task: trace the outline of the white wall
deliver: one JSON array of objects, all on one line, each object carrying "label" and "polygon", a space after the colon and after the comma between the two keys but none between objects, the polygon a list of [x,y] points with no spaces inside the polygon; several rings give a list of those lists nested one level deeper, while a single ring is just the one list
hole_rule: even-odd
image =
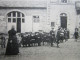
[{"label": "white wall", "polygon": [[[48,15],[47,17],[48,13],[47,15],[47,9],[1,9],[0,12],[0,16],[4,16],[6,22],[7,20],[7,16],[6,18],[7,13],[9,13],[11,11],[19,11],[25,14],[25,23],[21,23],[21,32],[28,32],[32,31],[32,20],[32,16],[37,15],[41,16],[40,17],[40,23],[39,24],[35,23],[34,23],[33,27],[36,27],[34,28],[33,29],[33,31],[37,31],[37,30],[41,29],[47,32],[51,29],[51,22],[55,22],[56,26],[55,24],[55,29],[57,29],[60,24],[60,14],[62,13],[66,13],[67,15],[67,25],[69,26],[67,26],[71,33],[75,32],[74,31],[74,27],[75,28],[77,24],[76,19],[77,21],[77,16],[75,10],[75,5],[73,4],[68,4],[70,5],[64,4],[58,4],[60,5],[56,4],[52,4],[51,3],[50,8],[49,12],[50,10],[50,16],[49,14],[50,18],[49,20],[51,21],[48,21],[47,19]],[[16,25],[15,23],[7,23],[7,31],[10,30],[12,25],[14,25],[16,30]],[[71,0],[69,1],[73,3],[75,1],[76,0]],[[53,2],[58,1],[56,0]],[[79,18],[78,19],[79,21]]]},{"label": "white wall", "polygon": [[56,27],[56,30],[59,25],[60,27],[60,14],[62,13],[66,13],[67,15],[67,28],[70,30],[71,34],[74,32],[74,28],[76,27],[76,19],[77,17],[75,7],[74,5],[50,5],[50,9],[51,7],[50,12],[50,20],[56,23],[55,29]]},{"label": "white wall", "polygon": [[[9,9],[11,10],[7,9],[7,10],[2,9],[1,11],[0,9],[0,14],[4,16],[5,17],[5,21],[7,21],[7,30],[8,32],[11,28],[13,24],[15,27],[15,31],[16,29],[16,23],[11,23],[13,22],[9,23],[8,22],[7,17],[7,13],[11,12],[12,11],[18,11],[24,14],[25,16],[25,23],[21,23],[21,31],[22,33],[27,32],[32,32],[33,29],[33,32],[40,30],[44,30],[45,25],[44,24],[45,20],[46,22],[46,9]],[[33,18],[31,17],[35,16],[36,16],[36,15],[40,17],[40,21],[38,25],[38,23],[34,23],[34,21],[32,25],[32,22]],[[3,14],[2,12],[3,10]],[[44,21],[44,22],[43,23],[43,21]]]}]

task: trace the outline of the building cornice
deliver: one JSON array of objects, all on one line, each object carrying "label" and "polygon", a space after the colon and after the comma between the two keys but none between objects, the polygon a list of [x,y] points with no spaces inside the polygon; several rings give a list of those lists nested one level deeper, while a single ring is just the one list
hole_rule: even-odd
[{"label": "building cornice", "polygon": [[1,5],[0,9],[47,9],[47,7],[2,7]]}]

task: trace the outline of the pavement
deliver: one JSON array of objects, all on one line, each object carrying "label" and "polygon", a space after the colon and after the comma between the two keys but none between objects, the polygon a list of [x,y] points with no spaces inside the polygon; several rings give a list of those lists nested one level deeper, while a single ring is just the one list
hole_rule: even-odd
[{"label": "pavement", "polygon": [[18,55],[14,55],[6,56],[4,54],[6,49],[4,48],[0,48],[0,60],[80,60],[80,42],[79,38],[77,42],[73,39],[69,39],[66,43],[64,40],[64,42],[59,44],[60,48],[57,48],[55,43],[53,47],[51,47],[51,46],[46,44],[45,46],[41,46],[31,47],[21,47],[19,48],[20,52]]}]

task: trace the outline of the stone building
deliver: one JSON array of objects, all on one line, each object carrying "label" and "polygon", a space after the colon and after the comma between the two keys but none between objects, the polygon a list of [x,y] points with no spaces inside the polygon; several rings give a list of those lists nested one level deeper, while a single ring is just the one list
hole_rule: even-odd
[{"label": "stone building", "polygon": [[15,30],[18,32],[24,33],[25,32],[35,32],[39,30],[42,30],[46,32],[49,32],[53,26],[55,29],[59,29],[58,28],[60,25],[61,27],[69,29],[71,34],[73,34],[74,30],[76,27],[79,28],[80,28],[80,20],[79,22],[80,16],[80,4],[79,0],[22,0],[24,1],[20,0],[4,0],[0,1],[0,32],[6,32],[11,29],[12,24],[13,25],[15,26]]}]

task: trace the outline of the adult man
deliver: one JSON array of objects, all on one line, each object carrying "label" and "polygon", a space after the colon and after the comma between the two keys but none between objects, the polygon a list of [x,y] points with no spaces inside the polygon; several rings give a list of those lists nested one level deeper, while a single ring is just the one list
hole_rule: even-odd
[{"label": "adult man", "polygon": [[50,32],[51,40],[50,38],[51,48],[53,45],[54,40],[55,42],[55,31],[53,27],[52,30]]},{"label": "adult man", "polygon": [[58,47],[59,47],[60,35],[61,32],[59,27],[57,33],[56,37],[57,41],[56,40],[57,46]]}]

